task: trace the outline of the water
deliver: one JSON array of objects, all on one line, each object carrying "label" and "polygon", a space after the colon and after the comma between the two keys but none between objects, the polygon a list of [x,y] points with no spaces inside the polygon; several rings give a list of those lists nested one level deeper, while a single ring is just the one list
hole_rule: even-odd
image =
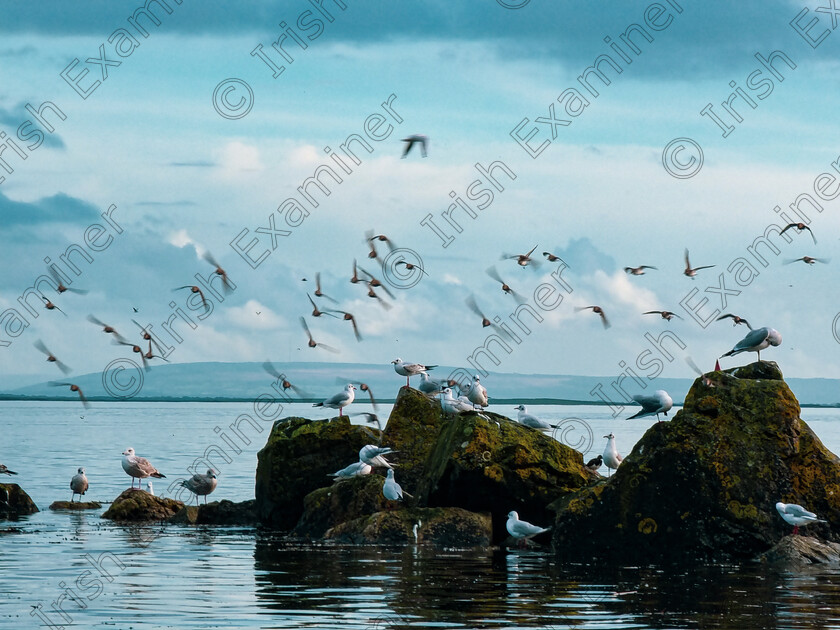
[{"label": "water", "polygon": [[[157,494],[167,494],[167,484],[187,475],[187,469],[213,445],[225,445],[214,428],[219,427],[242,451],[209,452],[213,466],[219,470],[219,488],[212,498],[252,499],[257,452],[265,442],[271,423],[239,424],[248,446],[228,427],[242,414],[254,415],[253,406],[245,403],[99,403],[87,411],[77,404],[0,402],[4,430],[0,460],[19,473],[18,480],[43,511],[17,522],[0,522],[0,629],[49,627],[30,612],[45,614],[52,624],[88,628],[322,628],[326,629],[469,628],[840,628],[840,571],[823,568],[799,573],[779,572],[758,566],[690,566],[673,569],[611,566],[608,558],[597,558],[588,566],[563,565],[550,552],[291,545],[271,534],[250,528],[118,526],[100,519],[101,510],[77,514],[48,511],[51,501],[69,499],[69,481],[77,466],[85,466],[92,486],[86,499],[110,501],[129,485],[120,465],[121,452],[130,445],[168,476],[154,483]],[[563,422],[558,436],[594,455],[602,450],[606,433],[615,433],[620,451],[626,455],[651,422],[612,420],[604,407],[539,406],[530,410],[548,421]],[[804,409],[802,415],[830,450],[840,453],[840,409]],[[309,405],[290,405],[283,415],[321,416]],[[50,607],[63,594],[64,619]],[[508,415],[516,412],[506,406],[490,409]],[[102,574],[87,559],[101,559]]]}]

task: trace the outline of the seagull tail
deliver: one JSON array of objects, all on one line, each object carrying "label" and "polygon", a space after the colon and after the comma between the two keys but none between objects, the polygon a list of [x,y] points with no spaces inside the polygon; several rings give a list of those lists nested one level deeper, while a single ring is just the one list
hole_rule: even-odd
[{"label": "seagull tail", "polygon": [[311,406],[316,407],[322,407],[323,405],[323,403],[315,403]]},{"label": "seagull tail", "polygon": [[648,414],[644,409],[640,409],[636,414],[626,419],[628,420],[631,419],[635,419],[644,416]]},{"label": "seagull tail", "polygon": [[151,477],[158,478],[166,478],[166,476],[156,471],[155,472],[150,474]]}]

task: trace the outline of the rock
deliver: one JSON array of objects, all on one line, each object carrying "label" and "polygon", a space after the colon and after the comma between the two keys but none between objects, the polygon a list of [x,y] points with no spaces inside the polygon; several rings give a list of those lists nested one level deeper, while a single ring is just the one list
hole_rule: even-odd
[{"label": "rock", "polygon": [[196,522],[198,524],[205,524],[235,526],[247,526],[256,525],[258,521],[255,506],[254,499],[237,503],[227,500],[222,500],[199,506]]},{"label": "rock", "polygon": [[17,484],[13,483],[8,484],[4,483],[0,483],[0,519],[11,520],[16,520],[18,517],[39,512],[39,510],[27,493]]},{"label": "rock", "polygon": [[611,478],[559,501],[552,546],[563,559],[609,558],[616,562],[647,562],[661,560],[734,560],[751,558],[771,547],[791,530],[774,509],[776,501],[799,503],[831,523],[810,525],[808,530],[836,541],[835,527],[840,521],[840,462],[799,417],[800,408],[775,363],[763,362],[711,374],[711,387],[696,379],[682,408],[670,422],[653,423]]},{"label": "rock", "polygon": [[815,564],[840,564],[840,544],[831,542],[824,542],[812,537],[797,535],[787,535],[772,548],[759,556],[758,560],[775,565],[792,567]]},{"label": "rock", "polygon": [[193,505],[184,505],[183,507],[167,520],[170,524],[195,525],[197,521],[199,508]]},{"label": "rock", "polygon": [[95,501],[87,502],[56,501],[55,501],[49,507],[50,510],[85,510],[98,509],[102,507],[101,503]]},{"label": "rock", "polygon": [[148,493],[143,490],[134,488],[123,491],[114,501],[107,511],[100,518],[126,522],[142,522],[167,520],[183,508],[184,504],[179,501],[158,497]]},{"label": "rock", "polygon": [[333,482],[329,475],[358,460],[358,452],[364,445],[377,442],[378,432],[365,427],[352,425],[346,417],[315,421],[294,417],[275,422],[264,448],[259,451],[255,491],[255,509],[261,523],[290,531],[302,516],[304,497],[317,488],[328,486]]},{"label": "rock", "polygon": [[[475,513],[459,508],[406,508],[397,510],[379,512],[343,523],[327,531],[324,538],[340,542],[356,544],[429,544],[444,547],[463,547],[488,546],[492,539],[492,522],[490,513]],[[419,523],[416,541],[414,534],[414,526]]]},{"label": "rock", "polygon": [[321,538],[327,530],[341,523],[361,517],[371,515],[384,509],[388,503],[382,493],[384,478],[375,472],[368,475],[353,478],[335,483],[327,487],[314,490],[303,499],[304,511],[293,532],[297,536],[315,538]]}]

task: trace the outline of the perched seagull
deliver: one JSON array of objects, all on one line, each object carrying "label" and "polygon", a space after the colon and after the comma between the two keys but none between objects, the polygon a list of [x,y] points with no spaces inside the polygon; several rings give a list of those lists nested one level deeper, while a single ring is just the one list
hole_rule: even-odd
[{"label": "perched seagull", "polygon": [[359,456],[359,461],[372,467],[380,467],[391,469],[395,466],[386,460],[383,456],[392,453],[396,453],[389,447],[380,447],[373,445],[367,445],[360,449]]},{"label": "perched seagull", "polygon": [[322,407],[334,409],[339,409],[339,417],[343,416],[342,409],[353,402],[355,398],[355,385],[349,384],[345,386],[343,391],[319,403],[314,403],[312,407]]},{"label": "perched seagull", "polygon": [[688,249],[685,249],[685,259],[686,267],[683,273],[688,277],[694,279],[698,270],[714,267],[716,265],[705,266],[701,266],[692,268],[689,261],[689,254]]},{"label": "perched seagull", "polygon": [[467,397],[470,402],[483,408],[489,405],[486,389],[482,386],[478,375],[475,375],[471,386],[467,394]]},{"label": "perched seagull", "polygon": [[809,227],[803,223],[799,222],[800,223],[791,223],[781,230],[780,235],[790,229],[795,228],[799,231],[806,230],[811,234],[814,244],[816,244],[816,240],[813,233]]},{"label": "perched seagull", "polygon": [[632,397],[643,408],[628,419],[632,419],[655,415],[657,416],[657,421],[659,421],[659,414],[660,412],[667,417],[667,412],[672,408],[673,404],[672,399],[665,390],[657,390],[651,395],[636,395]]},{"label": "perched seagull", "polygon": [[665,310],[661,311],[650,311],[642,313],[644,314],[659,314],[662,319],[669,321],[674,317],[682,319],[680,316],[672,312]]},{"label": "perched seagull", "polygon": [[136,456],[133,448],[129,447],[123,452],[122,467],[127,474],[132,477],[132,489],[134,477],[138,479],[138,489],[140,489],[140,479],[149,477],[160,478],[166,478],[164,474],[159,473],[151,464],[148,459],[142,457]]},{"label": "perched seagull", "polygon": [[440,393],[443,385],[441,382],[433,379],[425,372],[420,372],[419,377],[420,375],[421,382],[418,387],[419,391],[429,395],[434,395]]},{"label": "perched seagull", "polygon": [[72,491],[71,502],[73,502],[76,494],[84,495],[90,485],[85,474],[85,470],[83,467],[79,467],[76,475],[73,476],[70,482],[70,486]]},{"label": "perched seagull", "polygon": [[427,366],[419,363],[404,363],[401,358],[397,358],[391,362],[394,366],[395,373],[406,377],[408,387],[410,377],[427,371],[433,369],[436,365]]},{"label": "perched seagull", "polygon": [[831,261],[830,259],[818,258],[808,256],[804,256],[797,259],[792,260],[788,260],[783,264],[789,264],[801,261],[809,265],[812,265],[818,262],[826,264]]},{"label": "perched seagull", "polygon": [[637,276],[645,274],[645,269],[652,269],[656,270],[657,268],[652,266],[642,265],[638,267],[625,267],[624,270],[626,273]]},{"label": "perched seagull", "polygon": [[602,321],[604,328],[607,329],[611,326],[607,319],[603,310],[600,306],[587,306],[585,307],[575,307],[576,312],[577,311],[587,310],[591,309],[595,313],[599,315]]},{"label": "perched seagull", "polygon": [[336,482],[337,482],[359,476],[368,475],[373,471],[372,466],[362,461],[359,461],[348,466],[336,472],[328,475],[334,477]]},{"label": "perched seagull", "polygon": [[585,464],[587,468],[592,471],[597,471],[601,466],[603,462],[603,455],[598,455],[597,457],[590,460]]},{"label": "perched seagull", "polygon": [[400,485],[395,481],[393,469],[388,469],[386,479],[383,486],[383,494],[385,498],[392,501],[403,500],[404,496],[413,497],[408,493],[403,491]]},{"label": "perched seagull", "polygon": [[148,480],[146,484],[146,492],[154,497],[155,495],[153,484],[151,480]]},{"label": "perched seagull", "polygon": [[19,473],[9,470],[5,465],[1,464],[0,465],[0,474],[15,475]]},{"label": "perched seagull", "polygon": [[545,528],[536,526],[526,521],[520,520],[516,511],[511,511],[508,515],[508,519],[506,523],[506,528],[509,534],[523,545],[528,539],[545,532],[551,531],[551,527]]},{"label": "perched seagull", "polygon": [[764,327],[759,329],[751,330],[744,339],[737,343],[733,349],[721,356],[721,357],[733,356],[742,352],[756,352],[760,362],[760,351],[770,346],[779,346],[782,342],[782,337],[780,333],[774,329],[768,327]]},{"label": "perched seagull", "polygon": [[727,313],[718,317],[716,321],[719,321],[727,318],[731,318],[733,322],[733,327],[739,324],[745,324],[750,330],[754,330],[747,320],[731,313]]},{"label": "perched seagull", "polygon": [[513,254],[515,255],[503,254],[501,257],[502,260],[509,259],[516,259],[518,265],[524,268],[532,263],[535,268],[538,266],[538,261],[531,258],[531,254],[536,250],[537,246],[536,244],[527,254]]},{"label": "perched seagull", "polygon": [[422,153],[422,157],[427,157],[427,148],[428,140],[427,136],[420,134],[415,134],[401,140],[407,144],[401,157],[405,158],[411,149],[415,144],[419,144]]},{"label": "perched seagull", "polygon": [[463,398],[454,398],[451,389],[449,387],[442,389],[442,395],[440,398],[441,407],[444,412],[449,413],[456,413],[468,411],[475,411],[475,406],[467,400]]},{"label": "perched seagull", "polygon": [[540,430],[547,430],[555,428],[557,427],[548,423],[527,412],[527,407],[521,404],[513,409],[515,409],[519,411],[517,419],[519,423],[525,426]]},{"label": "perched seagull", "polygon": [[778,501],[775,506],[781,517],[789,524],[794,526],[793,535],[798,534],[799,526],[809,525],[808,524],[827,521],[818,518],[817,515],[796,504],[786,504]]},{"label": "perched seagull", "polygon": [[611,433],[604,436],[608,440],[603,455],[603,462],[608,468],[609,476],[611,476],[611,469],[617,469],[624,459],[618,452],[616,447],[614,434]]},{"label": "perched seagull", "polygon": [[207,496],[215,490],[217,486],[217,478],[214,469],[208,469],[206,474],[203,475],[198,473],[194,474],[192,478],[182,481],[181,485],[185,487],[196,495],[196,501],[198,506],[198,497],[201,495],[205,496],[205,506],[207,503]]}]

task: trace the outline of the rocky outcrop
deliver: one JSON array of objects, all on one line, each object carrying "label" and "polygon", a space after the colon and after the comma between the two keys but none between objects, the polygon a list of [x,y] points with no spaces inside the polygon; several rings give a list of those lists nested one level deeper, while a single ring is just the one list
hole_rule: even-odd
[{"label": "rocky outcrop", "polygon": [[595,560],[608,557],[617,562],[647,562],[659,560],[751,558],[768,549],[792,529],[775,512],[776,501],[803,505],[830,523],[809,525],[809,533],[836,540],[834,526],[840,523],[840,460],[824,447],[816,435],[799,417],[800,408],[775,363],[762,362],[709,375],[709,384],[698,378],[688,393],[684,406],[670,422],[654,423],[609,480],[559,500],[553,540],[554,549],[562,558]]},{"label": "rocky outcrop", "polygon": [[486,546],[491,543],[493,531],[490,513],[479,514],[459,508],[413,508],[379,512],[343,523],[327,531],[325,535],[326,539],[344,543],[361,544],[377,543],[382,544],[427,544],[444,547],[463,547]]},{"label": "rocky outcrop", "polygon": [[255,501],[251,500],[237,503],[226,500],[222,500],[196,506],[185,505],[167,521],[176,524],[233,526],[250,526],[257,525],[258,521],[255,508]]},{"label": "rocky outcrop", "polygon": [[54,501],[49,507],[50,510],[69,510],[74,511],[98,509],[102,507],[101,503],[95,501],[87,502],[59,501]]},{"label": "rocky outcrop", "polygon": [[378,432],[361,426],[352,425],[345,416],[316,421],[293,417],[275,422],[265,447],[258,453],[255,493],[256,502],[255,506],[258,517],[263,524],[291,531],[302,515],[304,497],[312,491],[333,483],[329,475],[358,460],[359,449],[378,440]]},{"label": "rocky outcrop", "polygon": [[824,542],[809,536],[787,535],[773,547],[759,556],[759,560],[777,566],[785,568],[795,568],[817,564],[825,564],[840,565],[840,543]]},{"label": "rocky outcrop", "polygon": [[320,488],[308,494],[304,499],[304,511],[293,532],[297,536],[313,538],[321,538],[327,530],[341,523],[361,517],[371,515],[384,509],[389,502],[383,497],[382,488],[385,479],[377,473],[367,475],[338,482],[324,488]]},{"label": "rocky outcrop", "polygon": [[21,516],[37,513],[39,510],[33,501],[25,491],[17,484],[13,484],[0,483],[0,520],[15,520]]},{"label": "rocky outcrop", "polygon": [[124,490],[114,501],[106,512],[102,514],[101,518],[122,522],[144,522],[163,521],[170,518],[185,506],[182,502],[155,496],[141,489],[135,489]]}]

